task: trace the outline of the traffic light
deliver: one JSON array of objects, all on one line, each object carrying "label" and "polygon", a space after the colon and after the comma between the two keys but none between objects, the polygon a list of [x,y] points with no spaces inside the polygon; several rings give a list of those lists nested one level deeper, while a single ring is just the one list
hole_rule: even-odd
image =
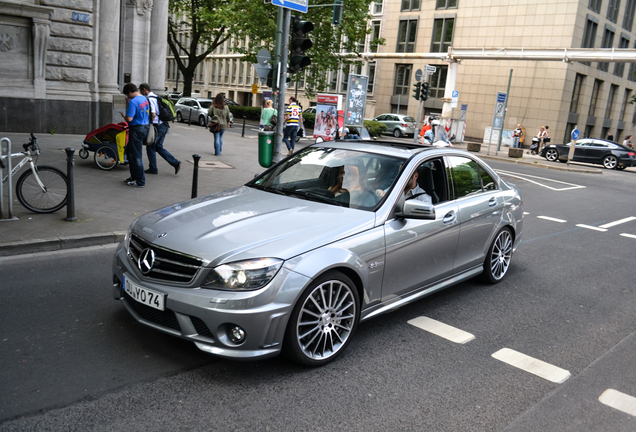
[{"label": "traffic light", "polygon": [[417,100],[419,100],[421,96],[421,84],[420,82],[416,82],[414,85],[413,95],[411,96]]},{"label": "traffic light", "polygon": [[269,72],[266,79],[266,85],[270,88],[274,87],[273,86],[273,74],[274,68],[271,68]]},{"label": "traffic light", "polygon": [[334,2],[332,20],[332,24],[336,26],[340,25],[340,24],[342,20],[343,9],[342,4],[342,0],[335,0]]},{"label": "traffic light", "polygon": [[426,82],[425,81],[422,85],[422,90],[420,95],[420,99],[423,101],[425,101],[429,99],[430,95],[430,83]]},{"label": "traffic light", "polygon": [[313,45],[312,41],[307,38],[307,33],[311,32],[314,28],[313,23],[300,19],[294,19],[291,27],[292,38],[290,46],[289,67],[289,73],[293,74],[298,72],[311,64],[311,60],[305,53],[306,50],[310,49]]}]

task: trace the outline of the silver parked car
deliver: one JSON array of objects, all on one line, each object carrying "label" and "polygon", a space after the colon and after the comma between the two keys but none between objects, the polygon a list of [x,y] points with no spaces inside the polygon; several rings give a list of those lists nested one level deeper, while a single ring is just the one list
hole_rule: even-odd
[{"label": "silver parked car", "polygon": [[392,135],[397,138],[407,135],[413,136],[415,134],[416,122],[413,117],[401,114],[386,113],[378,116],[373,119],[373,121],[377,121],[385,124],[387,127],[386,133]]},{"label": "silver parked car", "polygon": [[[198,124],[203,127],[207,126],[209,120],[208,111],[213,101],[212,99],[196,98],[181,98],[175,106],[176,116],[176,121],[181,122],[190,120],[190,121]],[[230,111],[230,123],[233,123],[234,117]]]},{"label": "silver parked car", "polygon": [[123,242],[118,246],[113,263],[113,294],[138,321],[150,327],[194,342],[199,349],[225,358],[254,359],[275,356],[282,350],[303,365],[320,366],[338,357],[349,343],[359,323],[480,274],[487,282],[496,283],[505,278],[522,234],[523,218],[522,199],[516,187],[502,179],[478,157],[461,150],[429,148],[411,144],[353,141],[340,141],[310,145],[279,163],[241,187],[168,206],[134,220]]}]

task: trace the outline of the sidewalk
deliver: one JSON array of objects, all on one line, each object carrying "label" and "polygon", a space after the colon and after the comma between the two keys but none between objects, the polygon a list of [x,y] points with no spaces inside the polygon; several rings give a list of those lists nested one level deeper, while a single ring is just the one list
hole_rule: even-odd
[{"label": "sidewalk", "polygon": [[[40,134],[36,136],[42,152],[37,164],[55,166],[66,172],[66,156],[64,149],[68,147],[76,148],[74,171],[75,221],[66,221],[67,213],[66,207],[53,214],[35,214],[23,208],[13,193],[13,220],[0,220],[0,256],[14,255],[111,243],[121,241],[131,223],[136,217],[158,208],[189,199],[191,195],[194,164],[192,154],[199,154],[198,196],[204,195],[240,186],[264,170],[258,163],[258,129],[255,123],[246,123],[245,136],[241,137],[242,124],[238,122],[225,133],[222,155],[218,157],[213,156],[213,137],[206,129],[193,125],[173,123],[166,138],[164,147],[182,162],[178,176],[162,158],[158,157],[159,175],[146,175],[146,188],[130,188],[123,182],[129,175],[128,166],[118,166],[109,171],[100,170],[93,160],[94,152],[85,161],[77,155],[85,136]],[[587,173],[600,173],[601,170],[576,164],[568,168],[567,164],[551,163],[542,158],[524,153],[521,159],[509,158],[507,146],[496,152],[496,144],[492,145],[488,155],[488,145],[482,145],[478,156],[487,159]],[[0,134],[0,137],[10,138],[14,152],[21,148],[21,144],[28,141],[28,134]],[[313,144],[313,138],[303,138],[298,144],[297,148]],[[4,212],[1,217],[7,218],[7,184],[5,184]],[[454,146],[465,151],[467,142]],[[14,188],[21,172],[13,177]],[[148,160],[144,155],[145,169]]]}]

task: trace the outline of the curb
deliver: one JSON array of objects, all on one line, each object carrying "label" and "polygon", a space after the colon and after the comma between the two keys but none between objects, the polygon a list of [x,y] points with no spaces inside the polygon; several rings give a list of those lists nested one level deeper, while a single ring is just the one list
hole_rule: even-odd
[{"label": "curb", "polygon": [[591,168],[584,168],[574,167],[555,165],[553,166],[542,163],[538,161],[533,161],[521,159],[513,158],[506,158],[495,156],[483,155],[476,153],[481,159],[492,160],[516,164],[526,165],[545,169],[571,172],[589,174],[601,174],[604,172],[602,170]]},{"label": "curb", "polygon": [[4,243],[0,243],[0,257],[20,255],[34,253],[71,249],[83,247],[103,245],[122,242],[127,232],[119,231],[115,232],[100,233],[72,236],[60,237],[48,239],[38,239]]}]

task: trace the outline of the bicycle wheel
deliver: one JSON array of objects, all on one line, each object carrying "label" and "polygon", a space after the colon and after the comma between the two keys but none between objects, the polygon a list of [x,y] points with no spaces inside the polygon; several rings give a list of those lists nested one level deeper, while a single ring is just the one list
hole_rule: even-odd
[{"label": "bicycle wheel", "polygon": [[118,164],[117,154],[113,148],[109,146],[101,146],[95,151],[94,158],[95,162],[100,169],[106,170],[110,170],[117,166]]},{"label": "bicycle wheel", "polygon": [[67,197],[67,185],[68,181],[66,175],[60,170],[54,167],[41,165],[43,166],[36,166],[37,176],[46,189],[42,190],[33,171],[29,170],[23,173],[18,180],[16,187],[17,198],[25,208],[36,213],[51,213],[60,209],[66,205]]}]

